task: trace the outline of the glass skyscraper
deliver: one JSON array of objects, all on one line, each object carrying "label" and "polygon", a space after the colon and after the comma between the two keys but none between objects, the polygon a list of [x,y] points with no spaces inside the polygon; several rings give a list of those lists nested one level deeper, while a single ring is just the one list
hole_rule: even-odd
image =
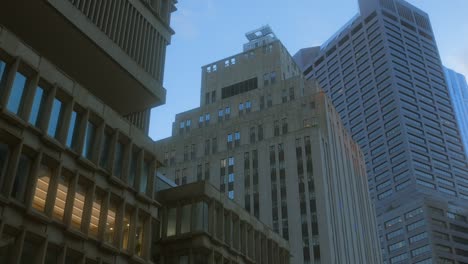
[{"label": "glass skyscraper", "polygon": [[382,250],[386,263],[468,263],[468,226],[466,222],[468,198],[468,174],[467,161],[438,50],[428,15],[405,1],[395,0],[359,0],[360,12],[331,38],[321,46],[303,49],[294,56],[308,79],[316,79],[331,99],[345,125],[364,152],[370,192],[375,205],[378,219]]},{"label": "glass skyscraper", "polygon": [[468,155],[468,97],[468,85],[465,76],[451,69],[444,67],[445,77],[446,75],[447,84],[454,109],[456,118],[457,119],[465,150],[465,153]]}]

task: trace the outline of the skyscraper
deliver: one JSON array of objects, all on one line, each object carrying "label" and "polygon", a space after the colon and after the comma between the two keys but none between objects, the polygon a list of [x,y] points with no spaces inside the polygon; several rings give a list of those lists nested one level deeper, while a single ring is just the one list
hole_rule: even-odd
[{"label": "skyscraper", "polygon": [[468,155],[468,97],[468,85],[464,75],[458,73],[451,69],[444,67],[444,70],[447,82],[447,85],[452,103],[454,108],[454,112],[459,125],[460,131],[462,138],[464,144],[465,152]]},{"label": "skyscraper", "polygon": [[242,206],[254,217],[265,223],[290,243],[291,263],[381,263],[374,214],[367,191],[367,181],[361,152],[344,128],[335,109],[315,82],[305,80],[289,53],[267,25],[246,34],[248,40],[242,53],[233,55],[202,67],[202,84],[200,96],[200,107],[176,115],[173,127],[172,137],[158,141],[156,146],[164,160],[166,176],[183,185],[202,180],[211,182],[224,195]]},{"label": "skyscraper", "polygon": [[[347,128],[364,152],[370,192],[376,206],[384,258],[389,263],[411,262],[416,263],[444,263],[467,262],[468,251],[463,243],[468,237],[468,231],[466,222],[468,193],[468,173],[467,160],[447,87],[443,69],[428,15],[403,0],[359,0],[360,12],[326,42],[322,46],[303,49],[294,56],[308,79],[316,79],[332,101]],[[459,215],[458,220],[453,220],[453,214]],[[453,233],[457,233],[455,240]]]}]

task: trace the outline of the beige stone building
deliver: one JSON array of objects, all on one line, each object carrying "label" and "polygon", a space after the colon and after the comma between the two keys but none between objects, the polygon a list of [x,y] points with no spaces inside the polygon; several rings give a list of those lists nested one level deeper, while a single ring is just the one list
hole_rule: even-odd
[{"label": "beige stone building", "polygon": [[[17,264],[58,264],[189,263],[259,263],[259,259],[254,259],[251,245],[247,241],[252,234],[265,248],[261,256],[263,263],[275,253],[279,264],[287,264],[289,254],[287,242],[233,204],[216,197],[216,191],[207,185],[203,192],[183,193],[184,203],[175,202],[181,189],[167,190],[157,197],[156,192],[176,186],[156,172],[160,165],[155,143],[147,136],[150,108],[165,102],[165,89],[161,86],[166,47],[173,32],[169,26],[170,13],[175,10],[176,0],[47,0],[27,1],[4,1],[0,5],[0,263]],[[247,235],[224,246],[209,232],[221,224],[210,220],[203,222],[207,227],[206,239],[199,241],[202,236],[169,237],[166,229],[179,223],[170,217],[176,204],[180,204],[183,211],[193,201],[205,201],[208,210],[220,210],[229,217],[219,219],[236,219]],[[180,257],[168,248],[190,249],[190,254]],[[205,240],[218,247],[207,248]],[[199,218],[193,218],[195,228]]]},{"label": "beige stone building", "polygon": [[244,47],[243,52],[202,67],[201,107],[176,115],[172,137],[156,142],[158,152],[164,159],[165,166],[163,173],[180,185],[206,180],[213,184],[228,198],[241,205],[254,217],[265,223],[290,243],[291,263],[381,263],[381,259],[374,213],[367,190],[367,180],[361,152],[344,128],[337,113],[326,96],[315,83],[305,80],[285,47],[278,41],[269,27],[266,26],[246,34],[249,41]]}]

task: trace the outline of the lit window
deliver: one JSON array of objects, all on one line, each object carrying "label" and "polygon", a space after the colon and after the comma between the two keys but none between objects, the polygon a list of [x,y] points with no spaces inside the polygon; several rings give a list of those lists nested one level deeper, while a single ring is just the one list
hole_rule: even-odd
[{"label": "lit window", "polygon": [[98,190],[96,190],[91,210],[91,215],[89,229],[89,234],[94,237],[97,237],[98,235],[100,223],[101,210],[102,206],[103,198],[103,193]]},{"label": "lit window", "polygon": [[176,208],[170,208],[168,211],[167,224],[166,237],[173,236],[176,234]]},{"label": "lit window", "polygon": [[84,208],[85,204],[86,190],[85,186],[82,185],[84,184],[78,184],[76,187],[75,198],[74,196],[73,204],[71,220],[72,227],[81,230],[81,226]]},{"label": "lit window", "polygon": [[21,104],[22,106],[23,97],[27,82],[27,78],[22,74],[18,72],[17,72],[12,86],[10,95],[8,99],[7,105],[7,109],[11,112],[18,114],[20,110]]},{"label": "lit window", "polygon": [[52,170],[48,167],[42,164],[39,170],[39,171],[34,194],[33,203],[33,208],[41,212],[44,212],[45,208],[45,204],[46,202],[50,180],[52,174]]},{"label": "lit window", "polygon": [[32,105],[31,112],[29,119],[29,123],[37,127],[41,118],[41,115],[43,111],[45,103],[46,96],[45,92],[43,88],[37,85]]},{"label": "lit window", "polygon": [[132,224],[133,221],[132,220],[133,208],[126,206],[125,210],[125,214],[123,222],[123,233],[122,246],[124,250],[129,250],[128,245],[129,247],[130,231]]},{"label": "lit window", "polygon": [[90,160],[92,159],[94,141],[95,137],[96,125],[89,121],[88,120],[86,127],[85,135],[84,139],[84,143],[82,153],[82,155],[86,158]]},{"label": "lit window", "polygon": [[108,243],[113,244],[115,243],[115,233],[116,223],[117,207],[118,209],[116,200],[112,199],[111,199],[109,203],[109,207],[108,209],[106,223],[104,235],[104,241]]},{"label": "lit window", "polygon": [[58,178],[57,192],[53,211],[53,217],[59,221],[63,221],[63,218],[66,206],[67,196],[70,184],[70,177],[69,177],[65,175],[60,175]]},{"label": "lit window", "polygon": [[141,214],[139,214],[138,217],[138,221],[136,227],[136,234],[135,247],[135,251],[137,255],[142,256],[144,251],[144,245],[145,227],[144,229],[145,221],[144,216]]}]

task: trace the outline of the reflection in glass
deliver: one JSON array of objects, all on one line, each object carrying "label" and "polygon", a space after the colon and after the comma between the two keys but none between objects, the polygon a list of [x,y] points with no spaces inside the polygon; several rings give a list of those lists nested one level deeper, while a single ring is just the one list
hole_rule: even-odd
[{"label": "reflection in glass", "polygon": [[25,88],[27,81],[26,77],[22,74],[18,72],[17,72],[12,86],[10,95],[7,104],[7,109],[11,112],[18,114],[20,109]]},{"label": "reflection in glass", "polygon": [[76,188],[75,196],[74,198],[72,212],[72,217],[71,222],[73,227],[77,229],[81,229],[81,226],[83,213],[85,202],[86,189],[85,188],[82,184],[78,184]]},{"label": "reflection in glass", "polygon": [[140,181],[139,192],[144,193],[148,192],[147,191],[148,181],[148,177],[150,169],[150,162],[148,161],[144,161],[143,167],[140,176]]},{"label": "reflection in glass", "polygon": [[176,233],[176,208],[170,208],[168,211],[166,236],[174,236]]},{"label": "reflection in glass", "polygon": [[59,124],[61,117],[62,103],[59,99],[55,98],[54,97],[49,123],[48,131],[48,135],[56,138],[58,135],[58,130]]},{"label": "reflection in glass", "polygon": [[105,131],[104,136],[103,145],[101,151],[99,164],[102,168],[107,169],[108,169],[109,154],[110,150],[111,140],[111,135],[106,132]]},{"label": "reflection in glass", "polygon": [[123,234],[122,245],[123,249],[128,250],[129,242],[129,235],[131,226],[132,216],[132,208],[128,207],[125,209],[125,213],[123,223]]},{"label": "reflection in glass", "polygon": [[19,162],[11,194],[12,197],[21,202],[24,202],[26,188],[26,184],[28,180],[28,178],[30,174],[32,163],[32,159],[28,156],[23,153],[22,152]]},{"label": "reflection in glass", "polygon": [[180,233],[183,234],[189,232],[190,232],[190,228],[191,220],[190,222],[191,216],[191,205],[189,204],[183,206],[181,212],[181,227]]},{"label": "reflection in glass", "polygon": [[42,87],[38,86],[37,85],[33,101],[30,115],[29,119],[29,123],[37,127],[39,125],[40,115],[40,111],[41,113],[45,103],[44,89]]},{"label": "reflection in glass", "polygon": [[51,175],[52,175],[52,170],[48,167],[44,165],[41,165],[38,175],[35,192],[34,191],[33,203],[32,207],[37,210],[41,212],[44,212],[45,208],[45,204],[46,202],[49,184]]},{"label": "reflection in glass", "polygon": [[78,137],[79,129],[80,115],[75,111],[73,111],[71,115],[69,128],[67,136],[67,140],[66,143],[67,147],[72,148],[76,151],[77,149]]},{"label": "reflection in glass", "polygon": [[205,202],[199,202],[194,205],[195,206],[194,213],[194,217],[193,221],[195,221],[195,230],[200,231],[208,231],[208,204]]},{"label": "reflection in glass", "polygon": [[106,223],[104,235],[104,241],[108,243],[113,244],[114,242],[116,223],[117,204],[115,200],[110,200],[109,207],[108,209]]},{"label": "reflection in glass", "polygon": [[57,191],[53,212],[53,217],[58,220],[62,222],[63,218],[66,206],[67,196],[70,184],[70,178],[64,175],[62,175],[58,177],[58,180]]},{"label": "reflection in glass", "polygon": [[135,247],[135,251],[137,255],[142,256],[143,250],[144,232],[144,216],[140,214],[138,217],[138,220],[136,228],[136,236]]},{"label": "reflection in glass", "polygon": [[95,133],[96,127],[92,122],[88,121],[87,123],[84,141],[84,144],[82,154],[85,157],[90,160],[92,159],[93,144],[94,144]]},{"label": "reflection in glass", "polygon": [[100,220],[101,208],[103,199],[103,195],[100,192],[96,191],[94,199],[92,206],[91,216],[89,230],[89,234],[94,237],[98,236]]},{"label": "reflection in glass", "polygon": [[117,178],[121,178],[122,176],[122,166],[124,150],[124,145],[120,142],[118,142],[116,146],[115,153],[115,154],[114,173]]}]

